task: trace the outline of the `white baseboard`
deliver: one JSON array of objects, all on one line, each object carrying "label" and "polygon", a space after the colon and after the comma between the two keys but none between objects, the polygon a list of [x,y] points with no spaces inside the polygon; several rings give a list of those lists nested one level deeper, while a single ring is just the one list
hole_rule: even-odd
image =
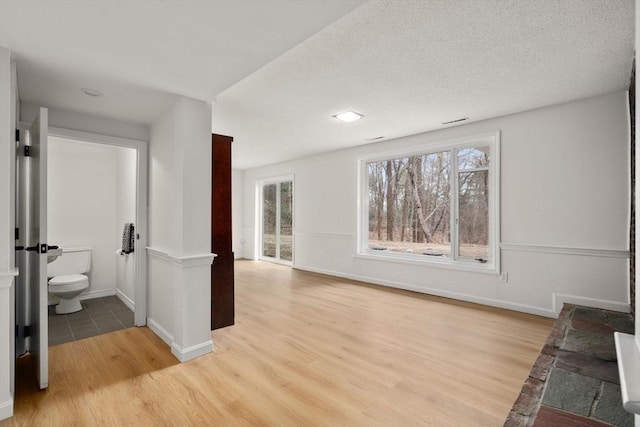
[{"label": "white baseboard", "polygon": [[213,342],[210,340],[203,343],[184,349],[180,348],[174,341],[171,346],[172,350],[172,354],[182,362],[186,362],[193,359],[209,353],[213,352]]},{"label": "white baseboard", "polygon": [[[116,295],[116,289],[105,289],[101,290],[96,290],[86,291],[79,296],[79,300],[84,300]],[[59,303],[59,298],[51,295],[48,301],[48,305],[55,305]]]},{"label": "white baseboard", "polygon": [[538,307],[509,302],[483,297],[461,293],[447,291],[420,286],[410,285],[405,283],[382,280],[376,278],[349,274],[306,266],[296,265],[293,267],[297,269],[364,282],[370,284],[383,286],[412,291],[425,294],[460,300],[473,303],[511,310],[552,318],[556,318],[557,314],[555,311]]},{"label": "white baseboard", "polygon": [[13,416],[13,409],[14,403],[13,399],[9,399],[8,401],[0,402],[0,420],[3,420],[9,418]]},{"label": "white baseboard", "polygon": [[125,294],[120,290],[116,288],[116,296],[131,310],[135,312],[135,304],[133,300],[132,300]]},{"label": "white baseboard", "polygon": [[148,316],[147,321],[147,326],[168,345],[171,347],[172,354],[181,362],[185,362],[213,351],[213,342],[210,340],[192,347],[183,349],[175,342],[173,336],[157,322]]},{"label": "white baseboard", "polygon": [[147,326],[159,337],[168,345],[171,346],[174,341],[172,334],[167,331],[157,322],[151,318],[147,316]]},{"label": "white baseboard", "polygon": [[564,303],[597,308],[626,313],[630,313],[630,304],[619,302],[578,296],[553,293],[553,305],[555,313],[560,313]]}]

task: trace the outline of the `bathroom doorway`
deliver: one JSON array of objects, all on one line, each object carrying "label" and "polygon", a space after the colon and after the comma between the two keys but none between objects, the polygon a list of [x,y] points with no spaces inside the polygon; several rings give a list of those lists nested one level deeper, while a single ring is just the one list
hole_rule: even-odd
[{"label": "bathroom doorway", "polygon": [[[145,326],[147,315],[147,182],[148,142],[53,127],[49,127],[49,137],[53,144],[62,145],[61,159],[49,159],[58,162],[57,168],[73,168],[73,160],[79,169],[75,180],[82,180],[82,174],[94,176],[93,181],[102,180],[102,191],[96,186],[81,185],[76,187],[84,197],[84,209],[80,209],[75,217],[81,217],[83,213],[102,216],[108,229],[103,232],[104,241],[100,246],[92,247],[93,264],[90,280],[89,297],[115,297],[134,311],[134,325]],[[64,239],[63,244],[83,245],[78,233],[79,224],[62,219],[60,223],[62,229],[56,231],[56,224],[51,222],[49,228],[49,241]],[[133,224],[133,252],[123,253],[123,234],[126,224]],[[69,207],[62,206],[50,194],[49,205],[51,215],[61,217]],[[50,187],[59,186],[63,193],[67,184],[55,180],[71,179],[68,172],[65,177],[49,173]],[[110,211],[109,216],[93,211],[86,199],[102,200],[101,205]],[[90,159],[93,153],[94,161],[83,162],[83,158]],[[65,234],[74,237],[67,242]],[[85,219],[84,227],[92,227]],[[108,280],[98,278],[104,273]]]},{"label": "bathroom doorway", "polygon": [[[135,250],[136,214],[136,166],[137,152],[135,148],[88,142],[80,140],[50,136],[48,140],[47,195],[48,202],[47,223],[47,241],[63,250],[62,257],[49,264],[50,276],[61,274],[83,274],[89,277],[88,286],[78,297],[82,308],[80,312],[60,313],[55,307],[63,296],[58,294],[49,287],[49,345],[55,345],[133,326],[135,305],[136,261],[139,252]],[[91,260],[89,272],[74,271],[72,261],[79,253],[88,254]],[[123,231],[132,234],[123,248]],[[71,267],[65,272],[64,265]]]}]

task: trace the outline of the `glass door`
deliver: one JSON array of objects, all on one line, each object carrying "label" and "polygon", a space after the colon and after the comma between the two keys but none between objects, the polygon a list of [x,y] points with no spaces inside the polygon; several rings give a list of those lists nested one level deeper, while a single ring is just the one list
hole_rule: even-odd
[{"label": "glass door", "polygon": [[262,183],[261,223],[262,225],[261,234],[261,259],[288,264],[291,264],[293,260],[293,180],[289,178],[274,182]]}]

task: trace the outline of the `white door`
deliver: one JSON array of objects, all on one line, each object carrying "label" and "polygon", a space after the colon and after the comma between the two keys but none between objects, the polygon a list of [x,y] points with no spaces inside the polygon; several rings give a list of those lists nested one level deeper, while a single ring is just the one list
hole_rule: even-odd
[{"label": "white door", "polygon": [[26,252],[30,318],[29,331],[30,338],[29,349],[36,359],[37,377],[41,389],[48,388],[48,334],[47,249],[47,144],[48,112],[47,108],[40,108],[39,112],[34,120],[30,130],[30,147],[27,162],[29,166],[28,188],[29,200],[28,218],[26,234],[27,242]]}]

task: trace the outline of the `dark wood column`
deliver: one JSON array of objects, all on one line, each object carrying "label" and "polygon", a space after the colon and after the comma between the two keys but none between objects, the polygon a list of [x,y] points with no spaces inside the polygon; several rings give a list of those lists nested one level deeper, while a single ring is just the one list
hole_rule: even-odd
[{"label": "dark wood column", "polygon": [[212,330],[232,325],[234,324],[234,256],[232,249],[231,178],[232,174],[231,165],[231,145],[233,138],[229,136],[212,134],[212,162],[211,233],[212,252],[217,255],[212,265],[211,276],[211,326]]}]

